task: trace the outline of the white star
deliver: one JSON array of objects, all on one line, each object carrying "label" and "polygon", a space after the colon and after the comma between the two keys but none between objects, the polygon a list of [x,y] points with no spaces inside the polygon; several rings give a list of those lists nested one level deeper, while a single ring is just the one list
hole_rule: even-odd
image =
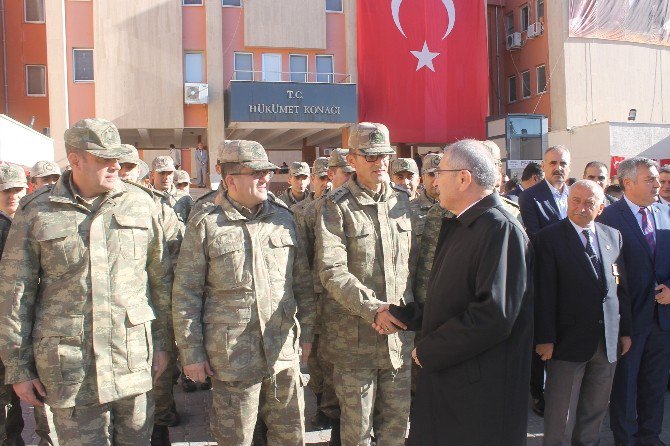
[{"label": "white star", "polygon": [[425,40],[423,47],[421,51],[409,51],[418,59],[416,71],[417,71],[423,67],[428,67],[431,71],[435,72],[433,64],[433,59],[441,53],[434,52],[430,52],[427,45]]}]

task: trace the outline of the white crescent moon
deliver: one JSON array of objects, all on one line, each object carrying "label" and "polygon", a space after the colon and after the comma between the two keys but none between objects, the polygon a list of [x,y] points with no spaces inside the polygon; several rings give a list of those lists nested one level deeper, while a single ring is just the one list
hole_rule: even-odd
[{"label": "white crescent moon", "polygon": [[[447,11],[449,18],[449,24],[445,34],[442,39],[443,40],[451,33],[453,29],[455,24],[456,12],[455,6],[453,0],[441,0]],[[403,0],[391,0],[391,6],[392,14],[394,22],[397,28],[405,38],[407,38],[406,34],[403,29],[402,25],[400,21],[399,13]]]}]

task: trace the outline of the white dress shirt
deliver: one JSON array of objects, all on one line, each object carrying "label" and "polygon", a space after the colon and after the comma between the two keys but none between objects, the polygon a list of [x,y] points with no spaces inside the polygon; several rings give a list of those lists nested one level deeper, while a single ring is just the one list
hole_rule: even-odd
[{"label": "white dress shirt", "polygon": [[[642,221],[642,216],[639,211],[642,206],[635,204],[629,200],[625,194],[623,198],[628,205],[632,212],[635,217],[639,227],[643,232]],[[649,207],[644,207],[646,210],[648,219],[651,223],[651,224],[654,229],[654,239],[655,237],[655,222],[653,214],[653,210]]]},{"label": "white dress shirt", "polygon": [[567,217],[567,207],[569,188],[565,183],[562,192],[557,189],[550,183],[545,179],[551,191],[559,212],[560,218],[563,219]]},{"label": "white dress shirt", "polygon": [[601,257],[597,235],[595,229],[595,224],[593,221],[588,227],[582,227],[576,224],[572,220],[568,219],[574,228],[577,233],[579,238],[582,243],[583,247],[586,248],[587,241],[583,232],[585,230],[589,231],[589,236],[591,240],[591,244],[595,253],[597,257],[600,261]]}]

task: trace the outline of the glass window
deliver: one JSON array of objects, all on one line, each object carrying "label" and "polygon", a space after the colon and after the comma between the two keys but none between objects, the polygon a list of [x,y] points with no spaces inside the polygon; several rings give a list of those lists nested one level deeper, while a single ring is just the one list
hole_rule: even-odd
[{"label": "glass window", "polygon": [[331,12],[342,12],[343,10],[343,0],[326,0],[326,11]]},{"label": "glass window", "polygon": [[508,102],[512,103],[516,101],[517,99],[517,93],[516,76],[512,76],[508,78]]},{"label": "glass window", "polygon": [[38,23],[42,23],[45,21],[44,12],[44,5],[43,0],[24,0],[24,18],[25,22]]},{"label": "glass window", "polygon": [[89,82],[94,80],[93,49],[73,49],[74,79],[75,82]]},{"label": "glass window", "polygon": [[514,17],[514,13],[512,12],[505,17],[506,25],[505,23],[506,32],[506,36],[508,36],[514,33],[515,32]]},{"label": "glass window", "polygon": [[185,5],[203,5],[203,0],[182,0],[182,4]]},{"label": "glass window", "polygon": [[316,69],[317,73],[316,80],[318,82],[334,83],[333,55],[316,55]]},{"label": "glass window", "polygon": [[521,7],[521,16],[520,18],[521,32],[526,31],[527,31],[529,24],[530,14],[530,10],[528,5]]},{"label": "glass window", "polygon": [[234,55],[234,68],[235,72],[234,79],[237,80],[254,81],[253,64],[253,53],[237,53],[237,51]]},{"label": "glass window", "polygon": [[546,92],[547,83],[546,76],[546,66],[542,65],[542,66],[537,67],[536,72],[537,70],[537,92],[538,94]]},{"label": "glass window", "polygon": [[242,0],[222,0],[222,6],[227,7],[240,7],[242,6],[241,1]]},{"label": "glass window", "polygon": [[523,98],[529,98],[531,95],[531,90],[530,81],[531,77],[530,75],[530,71],[525,71],[523,72],[522,73],[522,92]]},{"label": "glass window", "polygon": [[544,0],[537,0],[536,11],[537,16],[537,20],[540,21],[540,19],[544,18]]},{"label": "glass window", "polygon": [[290,55],[290,80],[293,82],[307,82],[308,64],[308,60],[307,55]]},{"label": "glass window", "polygon": [[46,67],[43,65],[26,65],[26,92],[28,96],[46,96]]},{"label": "glass window", "polygon": [[282,61],[281,54],[271,53],[263,53],[262,56],[262,80],[268,82],[282,82]]},{"label": "glass window", "polygon": [[185,71],[184,76],[185,82],[194,83],[200,83],[204,82],[204,57],[203,53],[197,52],[191,53],[185,53],[184,58],[184,69]]}]

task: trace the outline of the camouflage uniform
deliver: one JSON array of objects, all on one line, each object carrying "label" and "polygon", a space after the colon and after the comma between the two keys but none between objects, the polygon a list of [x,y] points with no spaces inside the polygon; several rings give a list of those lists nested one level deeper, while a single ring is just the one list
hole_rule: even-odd
[{"label": "camouflage uniform", "polygon": [[[219,444],[250,445],[257,415],[261,416],[269,428],[268,444],[302,445],[304,433],[304,403],[298,361],[298,342],[311,343],[315,311],[313,289],[303,249],[297,237],[294,219],[287,208],[268,198],[255,213],[232,200],[225,190],[214,205],[205,207],[189,221],[175,276],[173,299],[173,316],[181,360],[184,365],[208,361],[214,373],[211,429]],[[261,145],[250,141],[226,141],[221,162],[240,163],[254,170],[274,169]]]},{"label": "camouflage uniform", "polygon": [[[490,140],[480,141],[486,147],[496,163],[496,164],[500,169],[502,165],[501,158],[501,151],[498,145],[494,142]],[[519,204],[501,195],[499,197],[503,203],[504,209],[519,220],[521,220]],[[499,187],[496,187],[496,193],[500,194]]]},{"label": "camouflage uniform", "polygon": [[[188,220],[188,218],[193,202],[190,196],[177,189],[175,185],[171,184],[168,190],[161,192],[163,196],[163,201],[173,209],[179,220],[185,225]],[[173,159],[168,156],[159,156],[154,159],[152,163],[152,172],[176,172]]]},{"label": "camouflage uniform", "polygon": [[[289,176],[293,177],[301,175],[305,175],[309,177],[310,173],[310,169],[308,164],[304,162],[292,162],[289,168]],[[298,203],[308,198],[309,194],[306,192],[303,198],[299,200],[295,198],[291,191],[291,187],[289,187],[277,197],[280,200],[286,204],[289,208]]]},{"label": "camouflage uniform", "polygon": [[[411,286],[410,258],[414,237],[412,230],[410,202],[406,192],[383,182],[380,192],[375,194],[359,185],[354,173],[348,183],[329,194],[325,201],[316,229],[316,265],[327,294],[324,299],[322,341],[320,346],[326,359],[335,364],[334,385],[340,402],[342,445],[368,445],[373,426],[378,444],[387,446],[404,445],[409,411],[410,381],[410,353],[413,346],[413,333],[404,331],[385,336],[380,335],[371,327],[379,307],[385,303],[401,305],[414,301]],[[364,154],[392,153],[389,143],[388,132],[383,125],[362,123],[351,134],[349,145]]]},{"label": "camouflage uniform", "polygon": [[[147,194],[135,186],[119,181],[113,190],[92,200],[86,200],[76,192],[71,171],[65,173],[51,190],[43,187],[20,207],[9,235],[0,270],[0,344],[8,383],[17,383],[39,378],[46,388],[46,403],[51,406],[59,439],[65,445],[101,444],[144,445],[148,444],[153,418],[153,403],[148,392],[152,386],[151,368],[154,349],[163,351],[172,278],[157,207]],[[87,151],[98,158],[118,158],[127,151],[121,147],[118,132],[112,122],[87,118],[66,131],[65,144]],[[108,438],[113,430],[114,440]]]}]

